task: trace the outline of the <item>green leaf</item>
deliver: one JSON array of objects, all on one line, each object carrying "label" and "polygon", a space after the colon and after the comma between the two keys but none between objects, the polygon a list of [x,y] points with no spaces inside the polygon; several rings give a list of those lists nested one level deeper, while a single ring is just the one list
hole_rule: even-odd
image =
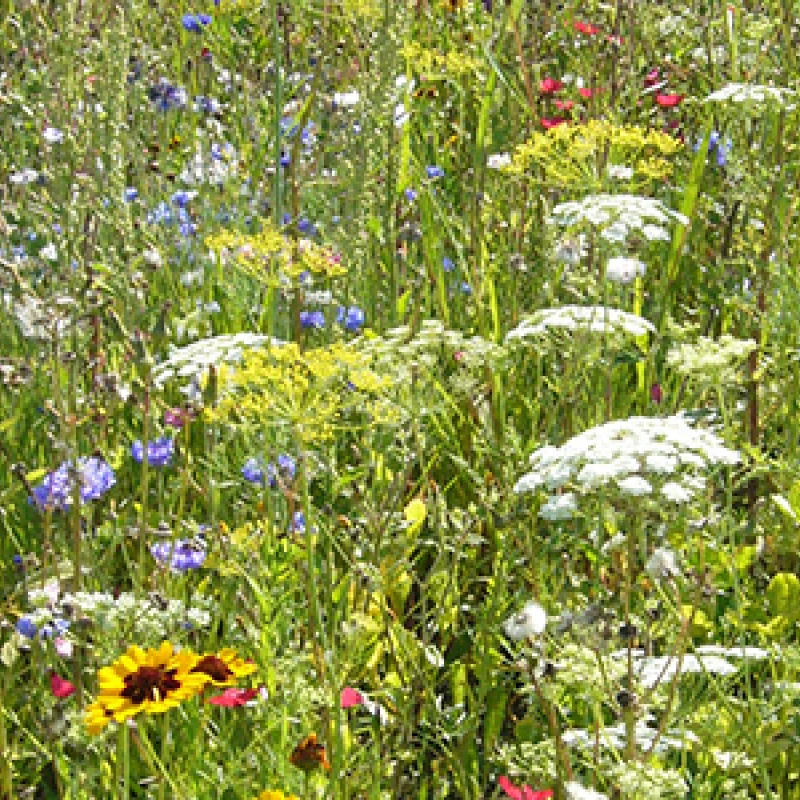
[{"label": "green leaf", "polygon": [[484,721],[484,745],[490,748],[494,746],[495,741],[500,733],[505,716],[507,700],[507,692],[501,687],[493,687],[487,694],[485,706],[486,710]]},{"label": "green leaf", "polygon": [[772,579],[766,591],[766,595],[771,616],[782,616],[791,622],[795,622],[800,616],[800,579],[792,573],[777,573]]}]

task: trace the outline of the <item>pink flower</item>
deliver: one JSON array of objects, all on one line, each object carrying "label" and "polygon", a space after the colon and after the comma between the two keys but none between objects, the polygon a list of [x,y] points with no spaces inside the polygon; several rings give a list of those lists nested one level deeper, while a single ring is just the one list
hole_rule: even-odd
[{"label": "pink flower", "polygon": [[59,699],[64,699],[72,695],[76,690],[75,686],[70,682],[59,676],[56,672],[52,672],[50,680],[52,694]]},{"label": "pink flower", "polygon": [[566,119],[562,117],[554,117],[550,118],[541,118],[540,122],[543,127],[548,130],[556,127],[562,124],[568,123]]},{"label": "pink flower", "polygon": [[662,107],[667,108],[675,107],[681,103],[684,98],[684,95],[672,94],[657,94],[655,99],[657,104]]},{"label": "pink flower", "polygon": [[663,392],[661,387],[659,383],[653,383],[650,388],[650,396],[652,401],[656,404],[661,404],[663,397]]},{"label": "pink flower", "polygon": [[225,690],[222,694],[209,698],[206,702],[219,706],[229,708],[240,707],[245,705],[259,694],[259,689],[244,689],[236,687],[232,687]]},{"label": "pink flower", "polygon": [[554,99],[554,104],[558,109],[564,111],[568,111],[572,109],[574,105],[574,101],[570,100],[564,100]]},{"label": "pink flower", "polygon": [[556,79],[547,77],[540,81],[539,89],[542,94],[553,94],[563,88],[563,83]]},{"label": "pink flower", "polygon": [[71,658],[73,654],[73,645],[71,641],[63,637],[59,637],[54,640],[54,644],[57,654],[63,658]]},{"label": "pink flower", "polygon": [[659,71],[657,68],[652,70],[646,75],[644,83],[647,88],[651,87],[658,83],[659,79]]},{"label": "pink flower", "polygon": [[599,33],[600,29],[592,24],[579,21],[576,20],[573,24],[574,29],[579,32],[588,35],[595,35]]},{"label": "pink flower", "polygon": [[364,697],[359,691],[350,687],[345,687],[342,691],[340,701],[341,708],[345,709],[357,706],[360,706],[364,704]]},{"label": "pink flower", "polygon": [[515,786],[507,776],[501,776],[498,781],[499,785],[508,796],[514,800],[548,800],[554,796],[553,790],[546,790],[534,791],[531,787],[526,784],[521,787]]}]

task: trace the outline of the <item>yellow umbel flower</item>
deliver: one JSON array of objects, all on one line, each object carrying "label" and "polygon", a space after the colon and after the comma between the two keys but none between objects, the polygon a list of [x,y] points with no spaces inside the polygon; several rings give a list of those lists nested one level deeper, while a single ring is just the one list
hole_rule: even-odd
[{"label": "yellow umbel flower", "polygon": [[214,653],[202,655],[191,670],[192,674],[201,674],[206,676],[209,683],[215,686],[232,686],[238,678],[253,674],[257,668],[255,664],[244,660],[238,656],[235,650],[227,648]]},{"label": "yellow umbel flower", "polygon": [[165,642],[157,649],[144,650],[136,645],[132,646],[110,666],[99,669],[98,676],[100,691],[96,701],[87,707],[84,721],[90,734],[98,733],[112,720],[122,722],[140,713],[161,713],[196,695],[210,679],[207,674],[191,672],[199,660],[197,654],[187,650],[175,652],[171,643]]}]

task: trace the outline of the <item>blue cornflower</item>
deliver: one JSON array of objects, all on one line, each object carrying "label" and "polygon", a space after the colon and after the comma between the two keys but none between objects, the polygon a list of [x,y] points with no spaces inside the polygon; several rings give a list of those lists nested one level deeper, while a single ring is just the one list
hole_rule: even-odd
[{"label": "blue cornflower", "polygon": [[172,204],[181,208],[186,208],[196,193],[183,190],[178,190],[171,197]]},{"label": "blue cornflower", "polygon": [[463,281],[460,286],[460,291],[466,295],[471,295],[473,290],[469,283]]},{"label": "blue cornflower", "polygon": [[175,221],[175,214],[170,206],[163,200],[157,207],[148,213],[147,218],[147,222],[150,224],[157,224],[172,225]]},{"label": "blue cornflower", "polygon": [[56,618],[51,623],[47,623],[41,627],[40,634],[39,634],[41,638],[50,638],[53,636],[62,637],[67,634],[70,627],[70,623],[68,619]]},{"label": "blue cornflower", "polygon": [[209,25],[212,21],[212,16],[207,14],[186,14],[182,16],[181,22],[185,30],[196,33],[201,33],[204,26]]},{"label": "blue cornflower", "polygon": [[455,265],[453,261],[448,257],[444,257],[442,263],[444,272],[451,272],[455,270]]},{"label": "blue cornflower", "polygon": [[[266,473],[266,478],[271,488],[276,488],[278,473],[292,482],[296,473],[296,462],[292,457],[286,454],[280,454],[277,459],[277,465],[271,462],[267,464]],[[263,486],[265,481],[265,473],[262,459],[253,457],[247,460],[242,468],[242,476],[250,482]]]},{"label": "blue cornflower", "polygon": [[296,511],[293,516],[291,526],[291,531],[298,533],[305,533],[306,529],[306,520],[303,511]]},{"label": "blue cornflower", "polygon": [[[722,136],[718,131],[712,131],[709,138],[708,147],[708,155],[714,153],[717,166],[723,167],[727,164],[727,159],[732,149],[732,141],[729,137],[723,141]],[[694,151],[698,152],[703,140],[699,140],[694,146]]]},{"label": "blue cornflower", "polygon": [[[149,465],[159,467],[167,466],[171,463],[174,452],[174,440],[170,437],[162,437],[147,443],[147,459]],[[131,447],[131,452],[132,456],[137,463],[142,463],[144,456],[144,447],[141,440],[136,440]]]},{"label": "blue cornflower", "polygon": [[304,217],[300,217],[298,220],[298,231],[305,235],[312,236],[316,234],[316,230],[313,224],[308,219]]},{"label": "blue cornflower", "polygon": [[128,203],[132,202],[137,199],[138,195],[138,190],[134,187],[127,187],[124,191],[123,197],[124,201]]},{"label": "blue cornflower", "polygon": [[80,484],[80,502],[84,503],[100,498],[117,482],[113,471],[103,458],[94,456],[78,458],[77,467],[70,461],[63,462],[58,469],[48,474],[38,486],[34,487],[32,500],[41,508],[49,507],[58,510],[66,510],[72,506],[74,487],[73,480],[77,478]]},{"label": "blue cornflower", "polygon": [[159,542],[150,546],[151,553],[156,561],[161,565],[169,564],[172,572],[183,572],[201,567],[205,560],[207,553],[205,540],[199,537],[192,539]]},{"label": "blue cornflower", "polygon": [[325,324],[325,317],[323,311],[300,311],[300,323],[303,328],[324,328]]},{"label": "blue cornflower", "polygon": [[339,324],[343,324],[348,331],[355,332],[359,330],[364,324],[365,320],[365,314],[363,310],[355,305],[346,309],[340,306],[338,310],[337,321]]},{"label": "blue cornflower", "polygon": [[413,203],[418,197],[418,193],[412,188],[407,188],[404,192],[405,196],[408,201]]},{"label": "blue cornflower", "polygon": [[16,625],[16,631],[21,635],[29,639],[32,639],[36,637],[38,630],[34,622],[28,617],[22,616],[24,617],[20,617]]},{"label": "blue cornflower", "polygon": [[426,167],[426,174],[429,179],[434,179],[444,177],[445,173],[444,169],[438,166],[434,165],[430,165]]}]

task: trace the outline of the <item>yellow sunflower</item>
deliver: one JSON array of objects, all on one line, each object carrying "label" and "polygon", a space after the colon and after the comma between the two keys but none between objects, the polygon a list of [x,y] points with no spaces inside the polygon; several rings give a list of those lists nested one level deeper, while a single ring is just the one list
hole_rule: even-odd
[{"label": "yellow sunflower", "polygon": [[228,647],[215,653],[205,654],[198,659],[190,671],[194,674],[204,676],[205,680],[215,686],[225,687],[234,685],[238,678],[246,676],[255,672],[257,668],[255,664],[238,657],[236,651]]},{"label": "yellow sunflower", "polygon": [[207,674],[191,672],[198,661],[198,655],[188,650],[175,652],[171,643],[165,642],[157,649],[144,650],[136,645],[132,646],[110,666],[99,669],[98,680],[100,691],[96,701],[86,708],[85,723],[90,734],[98,733],[112,720],[122,722],[140,713],[162,713],[199,693],[208,681]]}]

